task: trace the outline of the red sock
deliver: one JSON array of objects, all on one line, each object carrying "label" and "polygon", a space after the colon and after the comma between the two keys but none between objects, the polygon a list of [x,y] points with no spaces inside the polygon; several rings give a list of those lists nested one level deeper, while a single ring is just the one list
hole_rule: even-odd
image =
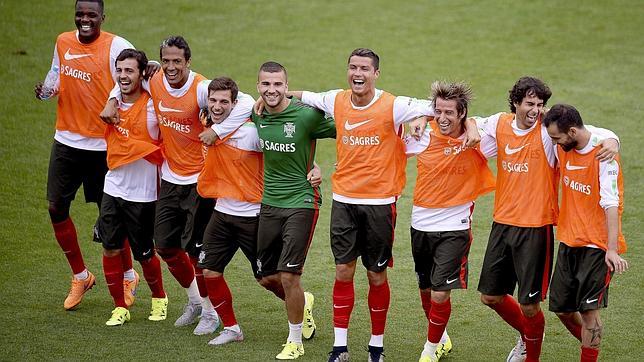
[{"label": "red sock", "polygon": [[76,230],[72,220],[69,216],[67,219],[59,223],[52,223],[55,234],[55,238],[57,239],[59,245],[63,251],[74,274],[82,273],[86,269],[80,248],[78,243]]},{"label": "red sock", "polygon": [[212,277],[204,278],[206,286],[208,290],[208,296],[216,311],[223,323],[224,327],[229,327],[237,324],[236,318],[234,313],[231,293],[223,276],[218,277]]},{"label": "red sock", "polygon": [[524,327],[524,316],[519,304],[513,297],[509,295],[505,295],[503,298],[501,303],[490,305],[491,308],[495,310],[500,317],[516,330],[523,335]]},{"label": "red sock", "polygon": [[526,351],[527,353],[526,362],[539,361],[541,351],[543,335],[545,327],[545,320],[543,312],[540,309],[537,314],[532,317],[524,317],[524,340],[526,344]]},{"label": "red sock", "polygon": [[387,279],[383,284],[376,286],[371,284],[369,285],[368,300],[368,304],[370,312],[371,322],[372,325],[371,330],[371,335],[383,335],[385,328],[387,314],[390,302],[390,289]]},{"label": "red sock", "polygon": [[335,328],[348,328],[351,314],[353,309],[355,297],[353,281],[344,282],[336,279],[333,288],[333,323]]},{"label": "red sock", "polygon": [[120,255],[110,257],[103,255],[103,269],[109,292],[113,299],[116,307],[122,307],[127,308],[124,297],[123,276],[123,269],[121,257]]},{"label": "red sock", "polygon": [[162,276],[161,265],[158,257],[154,253],[151,258],[140,262],[141,266],[143,270],[144,277],[152,293],[152,298],[163,298],[167,296],[164,290]]},{"label": "red sock", "polygon": [[422,307],[426,316],[426,317],[429,322],[431,308],[432,304],[431,299],[431,294],[429,293],[423,293],[421,292],[420,294]]},{"label": "red sock", "polygon": [[170,272],[180,284],[184,288],[188,288],[195,277],[194,274],[194,269],[186,252],[177,248],[172,250],[164,250],[162,257],[167,264]]},{"label": "red sock", "polygon": [[429,319],[428,334],[428,341],[432,343],[439,343],[450,317],[451,313],[451,299],[446,299],[448,300],[442,303],[438,303],[434,301],[431,301],[431,310]]},{"label": "red sock", "polygon": [[200,295],[203,299],[204,298],[208,297],[208,293],[205,282],[203,274],[203,269],[198,267],[198,258],[191,256],[190,255],[190,260],[194,268],[195,276]]},{"label": "red sock", "polygon": [[130,244],[128,239],[126,236],[124,243],[122,250],[121,249],[121,254],[123,266],[123,271],[127,271],[133,268],[132,263],[132,256]]},{"label": "red sock", "polygon": [[598,360],[599,350],[600,349],[596,349],[582,346],[581,351],[580,362],[595,362]]}]

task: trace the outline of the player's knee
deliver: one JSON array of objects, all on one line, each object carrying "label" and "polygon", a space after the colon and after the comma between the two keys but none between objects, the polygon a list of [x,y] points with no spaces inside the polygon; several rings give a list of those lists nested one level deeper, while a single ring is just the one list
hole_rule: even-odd
[{"label": "player's knee", "polygon": [[115,257],[119,255],[121,251],[120,249],[105,249],[104,247],[103,251],[103,255],[109,258],[111,257]]},{"label": "player's knee", "polygon": [[535,316],[540,310],[541,310],[539,302],[534,304],[521,304],[520,307],[524,315],[525,316],[530,318]]},{"label": "player's knee", "polygon": [[449,300],[450,298],[450,291],[433,291],[432,289],[431,294],[431,298],[433,302],[438,303],[443,303]]},{"label": "player's knee", "polygon": [[158,248],[157,247],[156,252],[163,260],[167,262],[170,259],[177,257],[182,250],[178,248]]},{"label": "player's knee", "polygon": [[381,272],[367,271],[367,278],[368,276],[369,285],[378,286],[383,284],[387,281],[387,277],[386,270]]},{"label": "player's knee", "polygon": [[298,287],[300,284],[300,275],[298,274],[286,272],[281,272],[280,275],[280,280],[283,287],[286,290]]},{"label": "player's knee", "polygon": [[354,276],[356,263],[354,261],[348,264],[337,264],[336,267],[336,279],[343,282],[347,282],[352,281]]},{"label": "player's knee", "polygon": [[52,223],[59,223],[66,220],[69,216],[69,205],[65,203],[61,203],[49,202],[48,209],[50,217]]},{"label": "player's knee", "polygon": [[574,312],[558,312],[556,313],[555,313],[560,320],[565,321],[570,319],[574,319]]},{"label": "player's knee", "polygon": [[223,277],[223,273],[218,272],[207,269],[203,269],[203,276],[206,278],[216,278]]},{"label": "player's knee", "polygon": [[484,294],[481,294],[481,295],[480,299],[483,304],[491,307],[492,306],[501,303],[503,296],[492,296]]}]

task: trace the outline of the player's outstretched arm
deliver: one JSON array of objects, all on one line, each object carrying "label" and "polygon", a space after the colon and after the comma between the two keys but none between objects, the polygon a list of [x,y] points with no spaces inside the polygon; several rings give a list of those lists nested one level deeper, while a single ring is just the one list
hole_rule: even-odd
[{"label": "player's outstretched arm", "polygon": [[608,207],[605,211],[607,225],[608,239],[608,249],[605,256],[605,261],[610,271],[621,274],[628,269],[628,262],[617,253],[618,245],[618,207]]},{"label": "player's outstretched arm", "polygon": [[601,162],[609,162],[615,159],[619,152],[619,142],[615,139],[611,138],[607,138],[600,142],[601,148],[596,154],[596,158]]},{"label": "player's outstretched arm", "polygon": [[478,130],[477,121],[473,118],[467,118],[465,122],[465,134],[466,136],[462,144],[466,147],[473,147],[480,143],[481,139],[481,136]]}]

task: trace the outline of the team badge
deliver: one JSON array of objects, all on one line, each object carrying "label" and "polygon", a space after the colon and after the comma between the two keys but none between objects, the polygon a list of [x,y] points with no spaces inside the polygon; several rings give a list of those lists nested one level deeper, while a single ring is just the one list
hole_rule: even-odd
[{"label": "team badge", "polygon": [[447,147],[445,148],[444,149],[444,155],[450,155],[452,151],[452,148],[451,147]]},{"label": "team badge", "polygon": [[288,122],[284,124],[284,134],[286,138],[293,138],[293,134],[295,133],[295,124],[291,122]]},{"label": "team badge", "polygon": [[258,272],[261,272],[262,270],[262,264],[260,259],[258,258],[256,261],[257,269],[258,267]]},{"label": "team badge", "polygon": [[568,176],[564,176],[563,181],[566,186],[568,186],[570,181]]},{"label": "team badge", "polygon": [[203,263],[205,259],[205,255],[206,256],[204,251],[202,250],[199,255],[198,257],[198,261],[199,263]]}]

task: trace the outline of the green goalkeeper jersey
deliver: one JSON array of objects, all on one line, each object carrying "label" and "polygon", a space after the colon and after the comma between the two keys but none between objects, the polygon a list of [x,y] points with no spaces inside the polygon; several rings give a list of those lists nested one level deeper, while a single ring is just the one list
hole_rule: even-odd
[{"label": "green goalkeeper jersey", "polygon": [[312,169],[315,156],[316,138],[334,138],[336,134],[335,123],[332,118],[325,118],[324,113],[303,103],[299,99],[293,98],[285,110],[277,114],[270,114],[266,112],[260,117],[253,113],[252,120],[256,124],[264,159],[264,189],[262,203],[275,207],[288,208],[318,208],[322,202],[319,187],[313,188],[307,179],[308,172]]}]

